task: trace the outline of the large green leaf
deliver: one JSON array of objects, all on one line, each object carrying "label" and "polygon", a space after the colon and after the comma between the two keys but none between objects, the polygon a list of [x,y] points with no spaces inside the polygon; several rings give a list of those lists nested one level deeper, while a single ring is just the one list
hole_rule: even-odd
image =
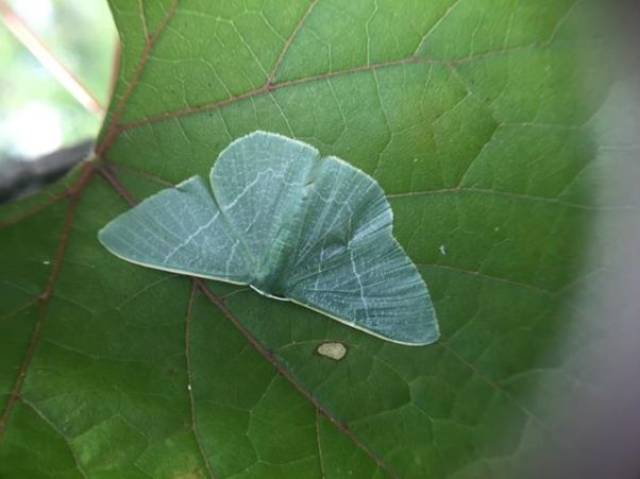
[{"label": "large green leaf", "polygon": [[[539,393],[548,376],[573,382],[558,348],[571,328],[567,305],[580,278],[589,224],[603,201],[591,174],[596,156],[590,121],[603,99],[602,62],[589,71],[583,54],[597,45],[587,24],[593,2],[569,0],[251,0],[111,1],[123,45],[120,77],[95,158],[51,190],[2,209],[0,303],[0,477],[61,477],[372,478],[519,477],[537,446],[555,437],[548,418],[550,398]],[[233,139],[257,129],[281,132],[351,162],[380,181],[394,207],[396,236],[419,267],[432,292],[444,338],[435,345],[416,349],[383,342],[297,306],[268,300],[248,290],[147,270],[116,259],[98,244],[97,231],[111,219],[151,193],[195,174],[205,175],[220,151]],[[315,353],[325,341],[343,342],[349,352],[340,362]]]}]

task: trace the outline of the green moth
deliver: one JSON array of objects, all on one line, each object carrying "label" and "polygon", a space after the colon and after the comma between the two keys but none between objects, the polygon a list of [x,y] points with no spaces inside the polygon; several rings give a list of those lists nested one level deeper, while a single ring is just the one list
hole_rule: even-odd
[{"label": "green moth", "polygon": [[386,340],[409,345],[423,345],[437,341],[439,333],[435,312],[426,286],[419,272],[392,234],[393,215],[382,188],[366,173],[335,157],[322,157],[311,145],[279,135],[258,131],[232,142],[220,155],[210,172],[209,185],[199,176],[192,177],[172,188],[162,190],[107,224],[99,233],[99,240],[111,253],[129,262],[156,269],[249,286],[266,297],[294,302],[345,324]]}]

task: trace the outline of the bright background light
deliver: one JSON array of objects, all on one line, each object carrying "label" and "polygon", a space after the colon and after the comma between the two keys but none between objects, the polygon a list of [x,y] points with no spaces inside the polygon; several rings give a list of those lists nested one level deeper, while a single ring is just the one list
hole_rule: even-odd
[{"label": "bright background light", "polygon": [[[89,111],[72,96],[51,73],[51,69],[46,67],[12,34],[4,23],[0,22],[0,169],[2,160],[10,157],[24,159],[32,158],[96,136],[102,122],[102,115]],[[107,107],[117,34],[106,0],[4,0],[27,27],[46,47],[55,59],[75,76],[84,87],[103,107]]]}]

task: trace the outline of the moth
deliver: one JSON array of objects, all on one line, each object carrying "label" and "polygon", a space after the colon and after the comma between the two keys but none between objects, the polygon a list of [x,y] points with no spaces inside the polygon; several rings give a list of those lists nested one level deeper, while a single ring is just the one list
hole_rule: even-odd
[{"label": "moth", "polygon": [[234,141],[221,153],[211,169],[208,185],[199,175],[192,177],[174,187],[160,191],[108,223],[99,233],[99,241],[113,254],[131,263],[165,271],[248,286],[268,298],[293,302],[379,338],[407,345],[424,345],[438,340],[439,332],[435,311],[426,285],[416,267],[392,234],[393,214],[383,190],[375,180],[354,166],[334,156],[322,157],[317,149],[303,142],[272,133],[257,131]]}]

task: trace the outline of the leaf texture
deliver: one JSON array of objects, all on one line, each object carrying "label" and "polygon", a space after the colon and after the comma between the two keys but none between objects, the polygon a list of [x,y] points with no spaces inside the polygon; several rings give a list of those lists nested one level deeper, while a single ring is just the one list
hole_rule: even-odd
[{"label": "leaf texture", "polygon": [[[585,272],[583,262],[588,227],[599,209],[619,206],[602,201],[591,175],[600,166],[591,121],[606,96],[607,67],[584,59],[583,52],[597,50],[599,35],[585,26],[598,2],[566,0],[523,2],[508,0],[358,0],[110,1],[123,46],[120,76],[94,160],[53,188],[0,210],[0,477],[253,478],[433,478],[522,477],[537,445],[555,438],[547,415],[551,397],[540,390],[549,376],[571,388],[575,373],[564,354],[550,354],[564,341],[572,319],[566,306]],[[442,327],[442,340],[431,348],[408,348],[378,340],[295,305],[268,300],[246,288],[183,278],[125,264],[101,248],[95,236],[103,225],[144,198],[195,173],[205,177],[216,155],[234,139],[259,129],[278,132],[345,159],[377,180],[387,193],[395,213],[395,235],[429,285]],[[325,342],[342,342],[347,354],[337,361],[316,352]]]}]

